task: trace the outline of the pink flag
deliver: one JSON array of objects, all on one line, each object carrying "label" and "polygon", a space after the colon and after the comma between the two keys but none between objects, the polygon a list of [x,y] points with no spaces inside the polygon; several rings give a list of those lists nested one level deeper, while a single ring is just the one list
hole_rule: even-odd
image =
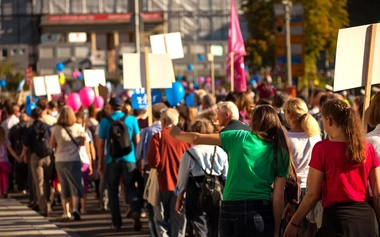
[{"label": "pink flag", "polygon": [[228,46],[227,65],[227,78],[231,79],[231,71],[230,73],[231,67],[231,52],[234,52],[233,58],[234,68],[234,76],[233,74],[234,82],[234,90],[237,92],[246,92],[246,80],[244,68],[244,57],[246,54],[244,43],[240,27],[238,15],[236,10],[235,1],[231,0],[231,10],[229,32]]}]

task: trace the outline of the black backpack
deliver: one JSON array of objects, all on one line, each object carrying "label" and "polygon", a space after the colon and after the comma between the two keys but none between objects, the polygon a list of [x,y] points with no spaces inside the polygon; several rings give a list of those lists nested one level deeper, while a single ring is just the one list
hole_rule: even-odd
[{"label": "black backpack", "polygon": [[120,158],[132,152],[132,144],[130,139],[130,135],[127,127],[124,122],[126,118],[129,115],[125,114],[120,120],[116,121],[115,121],[110,117],[108,117],[108,121],[109,120],[111,124],[109,132],[109,136],[108,145],[111,157],[115,159]]},{"label": "black backpack", "polygon": [[44,158],[51,155],[52,151],[49,147],[49,138],[50,140],[49,131],[50,127],[42,122],[39,126],[35,123],[34,123],[33,127],[35,134],[35,138],[33,138],[33,150],[39,158]]},{"label": "black backpack", "polygon": [[191,174],[190,174],[197,186],[200,190],[200,194],[198,202],[199,208],[204,212],[209,214],[214,213],[219,211],[221,205],[223,188],[220,179],[222,177],[212,175],[213,167],[215,162],[215,158],[216,152],[217,147],[215,147],[212,159],[210,172],[208,174],[202,167],[192,154],[191,154],[189,150],[186,151],[194,161],[195,163],[199,165],[203,172],[204,172],[205,176],[200,184],[195,180]]}]

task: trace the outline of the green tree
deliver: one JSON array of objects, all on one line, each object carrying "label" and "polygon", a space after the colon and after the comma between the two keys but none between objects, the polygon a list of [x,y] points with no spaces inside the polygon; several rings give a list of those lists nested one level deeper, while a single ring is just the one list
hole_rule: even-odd
[{"label": "green tree", "polygon": [[5,89],[8,91],[16,91],[17,88],[20,82],[24,77],[25,76],[21,73],[16,71],[15,68],[18,65],[16,64],[10,60],[5,60],[1,62],[0,63],[0,78],[6,80],[7,84]]},{"label": "green tree", "polygon": [[[301,3],[304,7],[304,30],[305,52],[305,78],[312,79],[317,75],[316,62],[321,51],[325,51],[329,52],[329,60],[333,60],[335,54],[338,30],[348,25],[348,14],[346,8],[346,0],[293,0],[293,4]],[[243,6],[243,10],[248,23],[249,38],[246,43],[247,51],[247,58],[248,63],[256,68],[275,65],[275,48],[274,5],[283,2],[276,0],[248,0]]]}]

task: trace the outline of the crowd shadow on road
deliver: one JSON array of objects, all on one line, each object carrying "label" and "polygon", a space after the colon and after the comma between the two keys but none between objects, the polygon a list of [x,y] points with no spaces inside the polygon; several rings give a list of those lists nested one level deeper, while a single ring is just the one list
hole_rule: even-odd
[{"label": "crowd shadow on road", "polygon": [[[143,227],[141,231],[137,231],[133,230],[133,221],[129,218],[127,219],[124,213],[126,213],[126,206],[122,202],[120,203],[123,220],[123,225],[121,229],[116,231],[111,229],[111,216],[109,212],[100,210],[98,202],[93,193],[88,194],[87,209],[87,214],[81,216],[81,221],[67,220],[61,218],[62,212],[62,207],[60,203],[54,206],[52,211],[47,218],[50,222],[56,225],[61,229],[65,231],[69,234],[74,237],[112,237],[124,236],[147,237],[149,236],[149,231],[147,218],[142,218]],[[27,206],[28,201],[27,196],[20,194],[14,194],[11,196]]]}]

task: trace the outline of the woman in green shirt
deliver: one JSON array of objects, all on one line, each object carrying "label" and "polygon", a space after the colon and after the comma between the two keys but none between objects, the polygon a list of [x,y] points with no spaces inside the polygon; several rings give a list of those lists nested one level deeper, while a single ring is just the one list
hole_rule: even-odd
[{"label": "woman in green shirt", "polygon": [[[189,133],[183,132],[177,127],[172,128],[170,133],[174,138],[193,144],[199,144],[216,145],[221,146],[229,154],[229,167],[226,184],[224,191],[219,221],[219,231],[221,237],[267,236],[276,237],[280,235],[280,226],[282,215],[284,208],[284,191],[285,181],[289,173],[290,155],[286,134],[283,128],[275,110],[269,105],[256,106],[252,113],[251,131],[228,131],[217,134],[209,134]],[[277,154],[277,159],[274,158],[274,154]],[[272,193],[272,183],[273,184],[273,196]]]}]

